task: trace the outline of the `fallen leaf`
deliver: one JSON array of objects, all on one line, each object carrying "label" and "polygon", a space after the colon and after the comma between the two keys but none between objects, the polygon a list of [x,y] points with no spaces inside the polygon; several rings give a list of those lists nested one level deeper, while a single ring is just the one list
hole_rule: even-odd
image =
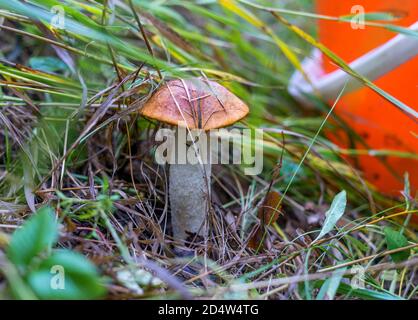
[{"label": "fallen leaf", "polygon": [[255,249],[259,247],[263,237],[263,235],[266,231],[266,227],[270,226],[278,220],[281,211],[281,207],[280,203],[281,197],[279,193],[275,191],[270,191],[265,198],[263,204],[258,211],[258,216],[260,223],[256,228],[248,243],[248,246],[253,249]]}]

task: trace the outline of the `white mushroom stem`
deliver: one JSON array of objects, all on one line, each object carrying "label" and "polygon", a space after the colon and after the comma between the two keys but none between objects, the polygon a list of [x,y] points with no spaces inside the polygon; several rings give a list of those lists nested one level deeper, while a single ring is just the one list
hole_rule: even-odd
[{"label": "white mushroom stem", "polygon": [[194,234],[205,236],[207,232],[207,225],[206,218],[208,214],[210,206],[210,188],[211,166],[210,161],[202,162],[195,164],[188,163],[184,164],[171,164],[169,170],[169,193],[173,234],[174,239],[186,240],[190,235]]},{"label": "white mushroom stem", "polygon": [[[340,69],[326,75],[321,68],[321,53],[317,49],[313,51],[312,58],[306,59],[303,63],[303,68],[315,87],[306,81],[300,72],[295,72],[290,80],[288,90],[293,97],[306,106],[313,106],[308,96],[314,94],[315,90],[320,93],[323,98],[329,101],[334,101],[340,93],[343,87],[346,85],[344,95],[360,88],[364,85],[359,81]],[[404,63],[412,59],[418,55],[418,39],[412,35],[404,35],[403,34],[395,37],[384,44],[378,47],[350,63],[351,68],[363,76],[373,81],[388,73]],[[418,113],[405,105],[405,108],[409,113],[417,117]],[[418,31],[418,22],[408,27],[412,31]]]}]

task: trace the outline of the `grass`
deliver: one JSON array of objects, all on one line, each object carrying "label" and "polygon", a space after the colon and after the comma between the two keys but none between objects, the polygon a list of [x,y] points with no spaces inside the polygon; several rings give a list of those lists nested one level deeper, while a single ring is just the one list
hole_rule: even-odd
[{"label": "grass", "polygon": [[[101,297],[112,299],[144,298],[337,299],[413,299],[417,297],[417,235],[408,219],[418,211],[405,178],[404,198],[392,199],[378,193],[343,156],[359,151],[339,148],[328,140],[322,130],[344,125],[323,102],[317,100],[317,110],[305,111],[286,92],[288,78],[303,58],[310,54],[311,45],[318,47],[341,67],[402,109],[409,112],[399,101],[349,69],[345,62],[315,40],[315,19],[322,18],[345,22],[344,17],[321,17],[315,14],[311,1],[185,1],[123,1],[110,8],[107,2],[37,0],[26,2],[0,0],[0,17],[4,17],[0,39],[0,266],[0,297],[22,298],[12,289],[17,287],[24,297],[40,292],[30,280],[32,271],[17,268],[8,253],[14,232],[42,207],[49,206],[60,224],[58,248],[78,252],[95,264],[107,293]],[[239,166],[228,165],[213,167],[212,208],[209,219],[211,232],[206,242],[194,243],[194,257],[181,257],[174,248],[183,246],[171,237],[166,168],[157,165],[153,159],[155,124],[139,115],[138,110],[162,82],[173,78],[203,76],[221,82],[251,107],[250,116],[240,125],[264,129],[265,146],[264,171],[260,176],[245,176]],[[280,196],[270,205],[280,211],[280,215],[271,214],[267,222],[260,213],[267,197],[274,192]],[[54,15],[50,9],[59,4],[65,13],[63,30],[50,25]],[[367,24],[401,33],[406,31],[392,26],[390,16],[380,24],[370,18]],[[334,199],[345,208],[342,213],[329,209]],[[344,214],[333,223],[324,219],[327,211],[334,215]],[[251,243],[255,230],[263,231],[255,247]],[[384,150],[375,156],[400,155],[391,150]],[[346,203],[334,196],[344,190],[347,195]],[[315,240],[327,224],[331,231]],[[46,251],[58,249],[50,244]],[[352,139],[361,139],[352,132]]]}]

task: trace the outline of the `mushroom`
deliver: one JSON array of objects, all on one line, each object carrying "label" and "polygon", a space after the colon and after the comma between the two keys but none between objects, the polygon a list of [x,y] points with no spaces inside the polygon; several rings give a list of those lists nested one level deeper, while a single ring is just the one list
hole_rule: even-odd
[{"label": "mushroom", "polygon": [[[223,86],[215,82],[200,78],[193,78],[185,80],[171,80],[161,87],[147,102],[140,111],[143,116],[177,127],[177,135],[180,127],[186,127],[189,135],[193,129],[201,129],[201,134],[207,134],[208,130],[229,126],[245,117],[249,111],[247,105]],[[199,161],[199,163],[171,164],[169,168],[169,198],[170,202],[173,237],[179,240],[185,240],[192,235],[204,236],[207,230],[205,220],[210,208],[210,181],[211,175],[210,152],[206,152],[210,155],[206,161]],[[202,152],[198,151],[201,157]]]}]

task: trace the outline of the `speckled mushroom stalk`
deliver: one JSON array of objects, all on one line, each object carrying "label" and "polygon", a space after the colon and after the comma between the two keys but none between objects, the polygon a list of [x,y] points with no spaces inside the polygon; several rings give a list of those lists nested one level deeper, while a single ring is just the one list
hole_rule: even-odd
[{"label": "speckled mushroom stalk", "polygon": [[[185,125],[188,130],[201,129],[205,135],[210,130],[231,125],[245,117],[249,111],[247,105],[224,87],[215,82],[199,78],[194,78],[185,80],[172,80],[163,85],[149,100],[140,111],[143,116],[174,126]],[[203,163],[192,164],[187,162],[183,164],[171,164],[169,170],[169,194],[173,237],[178,240],[193,239],[194,234],[204,236],[207,230],[206,218],[210,207],[211,166],[209,152],[206,159],[202,159]]]},{"label": "speckled mushroom stalk", "polygon": [[169,194],[171,210],[171,217],[173,232],[173,236],[177,239],[183,239],[192,238],[196,235],[205,236],[207,232],[206,217],[210,208],[210,200],[211,164],[171,164],[169,170]]}]

